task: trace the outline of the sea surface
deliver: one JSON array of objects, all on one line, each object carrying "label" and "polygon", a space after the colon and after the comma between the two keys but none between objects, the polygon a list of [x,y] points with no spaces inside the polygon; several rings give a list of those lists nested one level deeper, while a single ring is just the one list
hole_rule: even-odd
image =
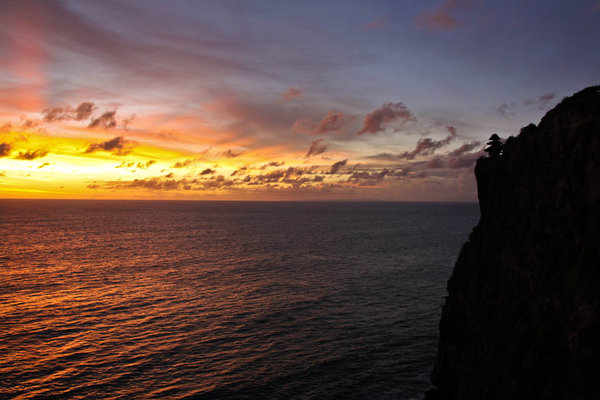
[{"label": "sea surface", "polygon": [[480,216],[477,204],[381,203],[88,201],[0,200],[0,398],[131,399],[420,399],[427,388],[437,346],[438,324],[448,279],[460,248]]}]

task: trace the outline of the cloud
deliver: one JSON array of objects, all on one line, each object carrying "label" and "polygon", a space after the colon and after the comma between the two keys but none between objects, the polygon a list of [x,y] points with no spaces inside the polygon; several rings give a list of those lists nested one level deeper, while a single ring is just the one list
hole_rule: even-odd
[{"label": "cloud", "polygon": [[329,174],[336,174],[342,167],[346,165],[348,160],[346,159],[339,161],[331,165],[330,170],[328,173]]},{"label": "cloud", "polygon": [[447,0],[439,3],[432,9],[426,10],[419,14],[416,20],[417,27],[433,31],[450,30],[456,29],[460,24],[460,23],[456,16],[457,12],[472,4],[472,1],[466,0]]},{"label": "cloud", "polygon": [[386,23],[385,17],[380,19],[376,19],[370,22],[366,25],[365,25],[363,29],[367,31],[374,30],[382,29],[385,27]]},{"label": "cloud", "polygon": [[233,171],[230,175],[231,176],[235,176],[242,173],[243,172],[248,170],[248,167],[244,167],[246,166],[242,167],[241,167]]},{"label": "cloud", "polygon": [[282,93],[282,99],[285,103],[286,102],[290,101],[296,98],[301,98],[304,94],[302,90],[294,87],[290,87]]},{"label": "cloud", "polygon": [[458,157],[452,158],[449,159],[447,164],[448,168],[455,169],[470,167],[475,164],[477,159],[482,156],[483,152],[478,152],[474,153],[470,153],[462,155]]},{"label": "cloud", "polygon": [[508,103],[504,103],[498,107],[495,111],[495,113],[504,118],[509,118],[514,116],[514,108],[516,107],[516,103],[514,102],[510,102]]},{"label": "cloud", "polygon": [[403,102],[393,103],[389,102],[384,104],[379,108],[366,115],[362,127],[358,132],[358,134],[370,133],[374,134],[383,130],[387,124],[397,121],[402,125],[409,121],[416,121],[416,118]]},{"label": "cloud", "polygon": [[12,131],[12,124],[11,122],[7,122],[0,126],[0,132],[8,132]]},{"label": "cloud", "polygon": [[245,152],[243,151],[234,151],[230,149],[229,149],[225,151],[220,154],[228,158],[234,158],[239,156]]},{"label": "cloud", "polygon": [[85,153],[91,153],[97,151],[109,151],[116,155],[125,155],[131,152],[132,148],[132,145],[130,141],[125,140],[123,136],[119,136],[108,141],[97,143],[90,144]]},{"label": "cloud", "polygon": [[547,109],[552,101],[556,98],[556,94],[552,92],[545,94],[541,95],[536,99],[527,99],[523,101],[523,105],[526,106],[531,106],[536,107],[541,110],[543,110]]},{"label": "cloud", "polygon": [[11,151],[12,147],[10,144],[5,142],[6,143],[0,143],[0,157],[4,157],[9,155]]},{"label": "cloud", "polygon": [[131,168],[135,166],[135,162],[131,161],[130,162],[124,161],[119,165],[114,168]]},{"label": "cloud", "polygon": [[352,183],[356,183],[362,186],[372,186],[382,181],[390,172],[388,169],[383,169],[379,171],[368,172],[370,171],[354,171],[348,179],[348,182]]},{"label": "cloud", "polygon": [[216,171],[212,169],[208,168],[201,171],[199,175],[207,175],[214,174]]},{"label": "cloud", "polygon": [[147,169],[151,166],[156,163],[156,160],[150,160],[144,163],[140,162],[137,163],[137,168],[142,169]]},{"label": "cloud", "polygon": [[259,169],[263,170],[267,168],[268,167],[277,167],[285,165],[285,162],[272,161],[266,164],[261,166]]},{"label": "cloud", "polygon": [[40,169],[46,167],[44,166],[48,166],[51,164],[48,162],[44,162],[44,163],[38,166],[37,168]]},{"label": "cloud", "polygon": [[426,166],[429,168],[437,169],[445,167],[444,166],[441,156],[440,158],[439,156],[431,159],[426,163]]},{"label": "cloud", "polygon": [[344,120],[344,113],[333,110],[329,110],[326,116],[316,124],[305,118],[295,121],[292,127],[292,131],[313,134],[325,134],[331,132],[335,132],[342,127]]},{"label": "cloud", "polygon": [[305,154],[305,158],[310,158],[308,157],[312,156],[324,153],[327,149],[327,145],[323,143],[323,139],[319,139],[312,141],[308,151],[306,155]]},{"label": "cloud", "polygon": [[184,160],[186,161],[180,162],[176,162],[173,166],[172,164],[171,168],[183,168],[188,166],[192,164],[193,162],[193,160],[189,159]]},{"label": "cloud", "polygon": [[74,108],[68,105],[62,105],[51,108],[45,109],[42,111],[44,121],[49,122],[69,120],[80,121],[88,119],[96,108],[93,102],[83,102]]},{"label": "cloud", "polygon": [[449,131],[449,135],[444,139],[439,141],[429,138],[425,138],[419,139],[414,150],[400,154],[398,157],[403,159],[412,160],[418,156],[431,155],[438,149],[449,144],[452,140],[456,138],[457,134],[455,128],[451,126],[446,126],[447,130]]},{"label": "cloud", "polygon": [[19,154],[15,157],[16,159],[25,160],[33,160],[39,158],[45,157],[49,152],[47,150],[37,149],[36,150],[23,152],[19,152]]},{"label": "cloud", "polygon": [[458,156],[471,151],[472,150],[481,145],[481,142],[477,141],[473,141],[468,143],[463,143],[460,147],[448,153],[451,156]]},{"label": "cloud", "polygon": [[90,128],[102,128],[109,129],[114,128],[118,125],[115,116],[117,111],[108,111],[103,113],[103,114],[96,118],[92,118],[92,119],[88,126]]},{"label": "cloud", "polygon": [[136,114],[131,114],[129,117],[125,118],[121,121],[122,128],[125,130],[128,130],[129,126],[133,121],[136,117]]}]

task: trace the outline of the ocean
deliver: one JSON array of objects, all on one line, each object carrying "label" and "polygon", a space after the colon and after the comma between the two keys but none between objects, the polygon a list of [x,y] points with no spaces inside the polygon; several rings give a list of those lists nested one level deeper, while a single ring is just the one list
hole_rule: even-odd
[{"label": "ocean", "polygon": [[0,200],[0,398],[128,399],[135,398],[178,399],[421,399],[428,384],[437,348],[438,325],[449,276],[462,244],[479,218],[478,204],[360,202],[232,202]]}]

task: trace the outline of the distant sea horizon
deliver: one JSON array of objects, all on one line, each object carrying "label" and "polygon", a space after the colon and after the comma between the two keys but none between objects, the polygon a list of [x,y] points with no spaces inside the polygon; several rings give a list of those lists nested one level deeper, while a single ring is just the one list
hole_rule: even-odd
[{"label": "distant sea horizon", "polygon": [[447,281],[462,244],[479,218],[478,203],[396,202],[376,200],[356,201],[81,199],[0,199],[0,397],[25,399],[39,397],[116,399],[125,396],[164,399],[291,399],[420,399],[427,388],[436,351],[439,319]]}]

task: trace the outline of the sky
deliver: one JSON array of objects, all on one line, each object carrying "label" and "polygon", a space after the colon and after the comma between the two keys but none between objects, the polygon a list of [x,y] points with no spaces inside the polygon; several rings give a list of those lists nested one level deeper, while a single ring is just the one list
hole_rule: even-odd
[{"label": "sky", "polygon": [[521,127],[535,123],[564,97],[600,82],[600,1],[505,1],[501,0],[389,1],[350,0],[338,1],[252,1],[58,0],[22,1],[1,0],[0,5],[0,198],[171,199],[194,200],[315,200],[477,201],[473,167],[492,132],[504,138],[518,134]]}]

